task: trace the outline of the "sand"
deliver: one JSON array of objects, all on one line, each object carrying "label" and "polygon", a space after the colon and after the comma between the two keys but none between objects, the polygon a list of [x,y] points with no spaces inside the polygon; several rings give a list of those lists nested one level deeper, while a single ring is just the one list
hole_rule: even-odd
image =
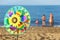
[{"label": "sand", "polygon": [[58,27],[30,27],[29,31],[28,29],[27,32],[22,35],[20,35],[19,34],[18,39],[17,38],[17,36],[15,35],[11,35],[6,31],[4,27],[0,27],[0,40],[53,40],[60,40],[60,28]]}]

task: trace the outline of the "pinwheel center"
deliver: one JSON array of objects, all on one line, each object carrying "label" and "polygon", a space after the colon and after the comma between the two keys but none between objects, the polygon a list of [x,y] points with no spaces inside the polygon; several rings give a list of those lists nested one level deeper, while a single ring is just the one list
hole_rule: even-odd
[{"label": "pinwheel center", "polygon": [[13,23],[16,23],[17,22],[17,18],[15,17],[13,17],[12,20]]}]

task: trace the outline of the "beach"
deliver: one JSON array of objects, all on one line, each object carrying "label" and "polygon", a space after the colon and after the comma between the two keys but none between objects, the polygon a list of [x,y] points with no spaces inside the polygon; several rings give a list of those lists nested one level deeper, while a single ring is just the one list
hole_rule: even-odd
[{"label": "beach", "polygon": [[[8,14],[5,13],[8,13],[6,12],[10,10],[9,9],[15,6],[13,5],[1,5],[0,8],[0,40],[60,40],[60,17],[59,19],[60,15],[60,10],[59,12],[60,8],[60,5],[30,5],[32,6],[24,5],[24,6],[29,12],[31,18],[30,27],[26,32],[27,33],[25,33],[21,35],[17,35],[19,36],[15,35],[12,35],[8,33],[6,29],[5,29],[3,25],[5,25],[4,22],[4,18],[7,18],[4,16]],[[54,23],[54,28],[53,26],[51,27],[48,26],[50,25],[49,22],[50,13],[54,14],[53,15]],[[46,17],[46,26],[48,27],[42,27],[42,17],[44,13]],[[35,23],[36,19],[38,19],[38,23],[36,23]],[[37,24],[39,25],[37,26],[36,24]],[[23,10],[22,12],[24,13]],[[23,5],[22,4],[22,6],[23,6]],[[15,8],[13,8],[13,9],[14,9]],[[3,12],[3,10],[4,10],[4,11]],[[13,11],[13,10],[12,9],[12,11]]]},{"label": "beach", "polygon": [[33,27],[29,27],[31,28],[27,30],[26,33],[23,34],[18,36],[17,38],[17,35],[12,35],[7,32],[4,27],[0,27],[0,40],[60,40],[60,28],[58,27],[44,27],[32,26]]}]

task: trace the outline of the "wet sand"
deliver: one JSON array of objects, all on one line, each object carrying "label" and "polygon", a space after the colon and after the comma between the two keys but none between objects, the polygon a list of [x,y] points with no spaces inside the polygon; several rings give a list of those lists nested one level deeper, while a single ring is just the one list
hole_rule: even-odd
[{"label": "wet sand", "polygon": [[18,36],[18,39],[17,39],[17,35],[11,35],[6,31],[4,27],[0,27],[0,40],[55,40],[60,40],[60,28],[58,27],[30,27],[29,31],[28,29],[27,32],[25,34],[21,35]]}]

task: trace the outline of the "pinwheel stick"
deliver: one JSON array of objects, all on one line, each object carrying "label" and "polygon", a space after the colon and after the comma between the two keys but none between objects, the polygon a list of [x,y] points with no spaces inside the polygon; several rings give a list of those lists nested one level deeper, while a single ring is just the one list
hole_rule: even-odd
[{"label": "pinwheel stick", "polygon": [[17,29],[17,40],[18,40],[19,34],[18,36],[19,32],[19,29]]}]

